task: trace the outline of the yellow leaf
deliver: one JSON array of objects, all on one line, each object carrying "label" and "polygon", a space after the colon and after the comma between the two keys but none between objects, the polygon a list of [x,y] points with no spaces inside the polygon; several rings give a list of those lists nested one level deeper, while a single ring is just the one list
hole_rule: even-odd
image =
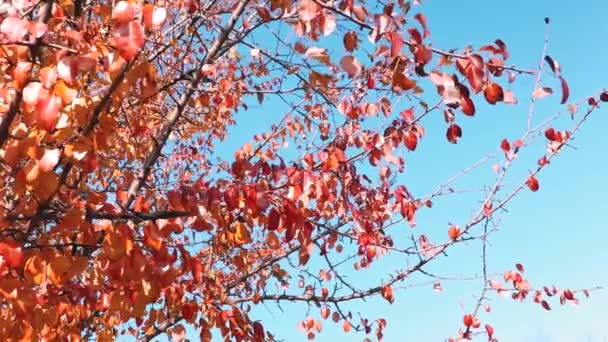
[{"label": "yellow leaf", "polygon": [[36,181],[40,172],[37,164],[34,160],[29,161],[23,169],[25,176],[26,184],[31,185],[35,184]]},{"label": "yellow leaf", "polygon": [[34,255],[27,260],[25,264],[24,273],[26,280],[31,283],[38,285],[42,283],[44,276],[45,265],[45,261],[38,255]]},{"label": "yellow leaf", "polygon": [[244,223],[240,222],[237,222],[235,228],[234,243],[238,245],[246,244],[250,242],[251,240],[250,234],[247,228]]},{"label": "yellow leaf", "polygon": [[61,80],[56,83],[55,88],[55,92],[61,99],[64,105],[65,106],[66,106],[72,103],[78,92],[74,89],[70,88]]}]

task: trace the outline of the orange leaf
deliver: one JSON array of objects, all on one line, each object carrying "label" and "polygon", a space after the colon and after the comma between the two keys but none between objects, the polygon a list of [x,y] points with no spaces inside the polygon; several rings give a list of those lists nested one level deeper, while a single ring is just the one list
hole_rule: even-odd
[{"label": "orange leaf", "polygon": [[59,286],[63,284],[67,279],[67,275],[69,270],[71,266],[70,260],[65,256],[60,256],[53,259],[47,266],[47,274],[50,280],[54,285]]},{"label": "orange leaf", "polygon": [[127,251],[127,242],[125,238],[118,232],[111,232],[106,235],[104,242],[104,251],[107,257],[112,261],[116,261],[124,257]]},{"label": "orange leaf", "polygon": [[278,250],[280,247],[280,241],[274,232],[270,231],[267,236],[266,241],[269,247],[273,250]]},{"label": "orange leaf", "polygon": [[326,160],[323,165],[323,170],[324,172],[333,171],[337,170],[339,168],[340,164],[338,157],[335,154],[331,153]]},{"label": "orange leaf", "polygon": [[487,84],[484,90],[484,95],[487,102],[493,105],[504,100],[504,94],[502,88],[496,83],[491,83]]},{"label": "orange leaf", "polygon": [[343,327],[343,331],[347,333],[350,331],[351,331],[352,326],[351,325],[349,321],[348,320],[344,320]]}]

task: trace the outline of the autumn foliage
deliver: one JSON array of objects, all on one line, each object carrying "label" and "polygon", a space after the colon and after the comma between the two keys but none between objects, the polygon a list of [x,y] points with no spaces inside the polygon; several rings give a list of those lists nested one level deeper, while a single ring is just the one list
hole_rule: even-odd
[{"label": "autumn foliage", "polygon": [[[579,103],[569,98],[570,90],[558,62],[544,52],[539,68],[526,68],[510,65],[508,45],[500,39],[475,46],[445,51],[430,44],[432,17],[427,19],[417,1],[383,2],[303,0],[138,1],[26,0],[1,3],[0,34],[0,340],[112,340],[124,332],[144,341],[166,333],[175,340],[184,339],[186,325],[192,325],[202,341],[220,337],[240,341],[272,340],[273,333],[249,311],[252,306],[281,301],[312,303],[315,310],[303,317],[299,327],[310,339],[321,333],[323,324],[334,324],[380,340],[391,318],[360,316],[342,308],[343,303],[377,295],[395,306],[400,302],[396,286],[445,255],[446,250],[471,240],[485,241],[492,218],[522,191],[542,191],[541,172],[562,152],[585,121],[608,97],[602,90]],[[397,175],[406,172],[406,158],[424,144],[426,120],[443,121],[446,143],[457,144],[468,136],[461,123],[482,114],[478,105],[515,106],[519,99],[531,99],[527,128],[517,137],[496,136],[496,181],[486,188],[470,220],[446,225],[439,240],[431,241],[427,230],[415,226],[417,212],[433,210],[443,196],[452,195],[451,184],[479,164],[462,171],[432,194],[414,194]],[[556,297],[560,303],[579,300],[587,291],[530,286],[520,263],[512,270],[505,270],[503,279],[490,279],[484,270],[478,303],[454,325],[454,340],[481,334],[491,340],[499,333],[482,316],[483,302],[490,292],[520,300],[529,299],[548,311]],[[344,272],[363,272],[389,254],[416,256],[412,264],[386,267],[386,276],[364,289],[341,276]],[[534,142],[547,145],[527,174],[509,189],[502,183],[519,153]],[[266,131],[251,131],[243,148],[227,151],[222,143],[236,139],[229,132],[249,116],[253,107],[263,108]],[[553,127],[553,119],[533,120],[535,101],[553,101],[563,104],[573,120],[570,126]],[[520,76],[536,80],[529,93],[515,94],[511,86]],[[288,112],[276,113],[277,102],[291,108]]]}]

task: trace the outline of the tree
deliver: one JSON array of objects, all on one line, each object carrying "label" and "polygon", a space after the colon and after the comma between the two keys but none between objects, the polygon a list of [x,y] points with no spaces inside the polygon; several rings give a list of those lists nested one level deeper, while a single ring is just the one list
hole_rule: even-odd
[{"label": "tree", "polygon": [[[482,286],[474,307],[455,326],[455,339],[493,338],[493,327],[482,320],[482,309],[491,293],[506,294],[517,300],[529,299],[548,311],[554,298],[563,304],[589,295],[589,289],[532,288],[524,276],[524,267],[518,263],[499,281],[490,277],[486,265],[487,240],[496,229],[497,217],[521,192],[540,190],[541,173],[564,151],[590,115],[608,100],[608,92],[601,91],[579,102],[569,102],[569,88],[559,63],[547,54],[546,45],[538,68],[528,69],[510,65],[507,44],[500,39],[478,46],[445,51],[431,45],[427,19],[416,1],[376,2],[304,0],[294,1],[81,1],[3,2],[0,27],[0,65],[3,74],[0,92],[0,165],[2,204],[0,208],[0,333],[2,340],[112,339],[125,332],[147,341],[164,333],[183,340],[185,324],[194,326],[202,339],[271,340],[273,335],[248,310],[263,302],[300,302],[316,309],[300,326],[311,339],[320,332],[323,318],[380,339],[387,322],[343,309],[343,303],[379,295],[393,304],[397,286],[420,274],[434,278],[425,269],[453,249],[477,240],[482,245]],[[496,130],[497,157],[487,156],[441,184],[433,194],[417,194],[403,180],[406,160],[424,143],[425,125],[443,115],[446,144],[457,144],[465,138],[461,122],[475,119],[480,102],[503,107],[518,104],[510,85],[522,76],[535,81],[531,99],[524,131],[509,139]],[[482,189],[474,214],[465,222],[449,224],[440,234],[416,227],[416,214],[440,204],[443,197],[460,195],[452,186],[492,159],[496,162],[496,179]],[[262,121],[273,124],[265,131],[252,132],[248,142],[231,153],[216,146],[234,139],[229,128],[243,123],[255,105],[270,113]],[[364,272],[389,254],[413,260],[407,266],[386,264],[384,278],[363,289],[344,274]],[[535,164],[522,165],[530,172],[510,186],[505,182],[523,151],[546,145]],[[564,125],[559,114],[539,119],[534,108],[538,101],[560,101],[572,118]],[[281,104],[290,108],[287,113],[272,112]]]}]

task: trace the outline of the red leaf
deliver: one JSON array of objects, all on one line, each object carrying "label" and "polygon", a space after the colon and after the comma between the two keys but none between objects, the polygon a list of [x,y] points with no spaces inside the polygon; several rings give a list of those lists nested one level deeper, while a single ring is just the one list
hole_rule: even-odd
[{"label": "red leaf", "polygon": [[573,300],[574,299],[574,295],[572,291],[568,289],[563,292],[564,297],[569,300]]},{"label": "red leaf", "polygon": [[396,32],[390,32],[389,34],[391,45],[391,57],[394,57],[400,54],[404,45],[404,41],[402,37]]},{"label": "red leaf", "polygon": [[518,263],[515,265],[517,270],[521,273],[524,273],[524,268],[522,264]]},{"label": "red leaf", "polygon": [[370,153],[369,157],[369,161],[371,165],[376,166],[379,164],[383,154],[382,155],[382,151],[376,148],[374,148]]},{"label": "red leaf", "polygon": [[408,123],[414,120],[414,107],[411,107],[401,112],[400,113],[401,118]]},{"label": "red leaf", "polygon": [[492,339],[494,332],[494,330],[492,326],[488,324],[486,324],[485,327],[489,339]]},{"label": "red leaf", "polygon": [[367,80],[366,84],[369,89],[374,89],[375,87],[375,82],[374,78],[370,75],[369,74]]},{"label": "red leaf", "polygon": [[561,104],[565,104],[567,101],[569,97],[570,92],[569,91],[569,87],[567,83],[563,77],[560,77],[562,91],[562,95]]},{"label": "red leaf", "polygon": [[412,27],[407,30],[410,35],[411,35],[413,41],[417,44],[422,44],[422,37],[418,30],[416,28]]},{"label": "red leaf", "polygon": [[409,131],[405,133],[403,137],[403,141],[405,145],[410,151],[414,151],[415,150],[417,146],[418,138],[416,134],[410,131]]},{"label": "red leaf", "polygon": [[120,56],[126,60],[130,60],[134,58],[144,46],[145,42],[145,35],[144,30],[140,23],[136,21],[130,21],[130,22],[119,25],[116,29],[114,37],[114,43],[120,54]]},{"label": "red leaf", "polygon": [[546,310],[551,310],[551,308],[547,301],[546,300],[542,300],[541,303],[542,307]]},{"label": "red leaf", "polygon": [[483,88],[487,80],[485,71],[484,70],[484,63],[482,57],[477,54],[470,56],[466,65],[466,70],[465,75],[475,93],[480,92]]},{"label": "red leaf", "polygon": [[392,289],[390,286],[386,286],[381,289],[381,293],[382,297],[392,304],[394,302],[394,298],[393,294]]},{"label": "red leaf", "polygon": [[253,323],[254,341],[256,342],[260,342],[264,341],[265,333],[264,334],[264,329],[261,323],[257,321]]},{"label": "red leaf", "polygon": [[280,215],[278,211],[274,208],[272,208],[269,213],[268,216],[267,230],[272,231],[278,229],[280,222]]},{"label": "red leaf", "polygon": [[0,242],[0,256],[2,256],[8,268],[14,268],[19,267],[23,259],[23,251],[21,246],[16,242],[12,240],[5,240]]},{"label": "red leaf", "polygon": [[455,144],[459,141],[457,140],[462,137],[462,132],[461,128],[457,125],[453,124],[449,126],[447,131],[446,134],[447,139],[450,143]]},{"label": "red leaf", "polygon": [[484,205],[484,214],[486,217],[490,217],[492,213],[493,209],[493,207],[492,203],[489,202]]},{"label": "red leaf", "polygon": [[537,179],[533,176],[530,176],[527,181],[527,185],[532,192],[535,192],[539,190],[539,183]]},{"label": "red leaf", "polygon": [[545,136],[548,140],[552,141],[556,141],[559,138],[557,134],[553,128],[547,128],[545,132]]},{"label": "red leaf", "polygon": [[423,29],[423,37],[426,38],[430,35],[430,31],[428,29],[426,17],[421,13],[419,13],[414,16],[414,17],[421,25]]},{"label": "red leaf", "polygon": [[59,112],[62,106],[62,102],[60,97],[53,95],[46,95],[39,98],[36,108],[37,116],[37,125],[42,129],[50,132],[56,127],[59,116]]},{"label": "red leaf", "polygon": [[327,319],[328,318],[330,314],[330,310],[328,306],[323,306],[321,309],[321,315],[323,319]]},{"label": "red leaf", "polygon": [[455,240],[457,239],[461,232],[460,228],[457,226],[454,225],[450,227],[448,231],[448,236],[449,234],[450,239]]},{"label": "red leaf", "polygon": [[558,76],[561,74],[561,69],[560,64],[549,56],[547,56],[549,55],[545,56],[545,61],[546,61],[553,72],[554,73]]},{"label": "red leaf", "polygon": [[485,97],[489,104],[496,104],[496,102],[500,102],[505,99],[504,98],[505,96],[503,92],[501,86],[496,83],[488,83],[485,88],[483,94]]},{"label": "red leaf", "polygon": [[502,54],[504,60],[506,60],[509,58],[509,54],[507,50],[506,44],[500,39],[496,39],[498,40],[495,40],[495,44],[498,46],[499,50],[498,52],[501,54]]},{"label": "red leaf", "polygon": [[590,97],[589,99],[588,97],[588,104],[591,106],[596,106],[598,105],[597,101],[594,97]]},{"label": "red leaf", "polygon": [[511,149],[510,145],[507,139],[503,139],[501,143],[501,149],[505,152],[509,152]]},{"label": "red leaf", "polygon": [[202,281],[203,271],[203,266],[199,259],[192,258],[191,260],[190,258],[190,266],[194,282],[198,284]]},{"label": "red leaf", "polygon": [[604,102],[608,102],[608,91],[606,91],[601,93],[599,99],[600,97],[600,101]]},{"label": "red leaf", "polygon": [[468,327],[472,326],[474,322],[474,318],[473,315],[469,314],[467,314],[463,316],[463,324]]},{"label": "red leaf", "polygon": [[470,98],[466,97],[462,98],[461,107],[463,113],[468,116],[474,116],[475,112],[475,108],[474,104]]},{"label": "red leaf", "polygon": [[198,311],[198,307],[196,304],[192,303],[187,303],[182,305],[181,310],[182,317],[187,321],[193,323],[195,318],[196,318]]},{"label": "red leaf", "polygon": [[295,237],[296,233],[296,228],[294,224],[290,224],[287,228],[285,232],[285,241],[288,242],[289,242]]}]

